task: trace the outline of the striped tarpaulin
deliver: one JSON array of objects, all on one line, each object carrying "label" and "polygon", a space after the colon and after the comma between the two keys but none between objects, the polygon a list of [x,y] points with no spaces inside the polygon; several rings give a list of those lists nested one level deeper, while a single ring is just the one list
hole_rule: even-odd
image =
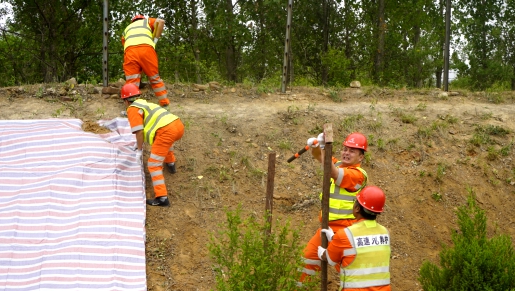
[{"label": "striped tarpaulin", "polygon": [[101,135],[82,131],[82,121],[76,119],[20,120],[0,120],[0,290],[146,290],[145,249],[145,204],[143,176],[141,166],[136,162],[133,149],[136,140],[131,133],[127,119],[119,118],[105,123],[113,132]]}]

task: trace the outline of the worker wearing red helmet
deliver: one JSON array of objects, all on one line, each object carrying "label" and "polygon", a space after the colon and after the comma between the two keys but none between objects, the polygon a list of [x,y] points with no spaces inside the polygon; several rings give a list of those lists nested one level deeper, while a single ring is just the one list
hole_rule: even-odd
[{"label": "worker wearing red helmet", "polygon": [[184,126],[179,118],[156,104],[148,102],[143,99],[139,99],[140,91],[138,87],[131,83],[127,83],[121,89],[121,97],[127,108],[127,115],[130,125],[132,133],[136,135],[137,146],[136,153],[136,158],[141,165],[143,144],[145,142],[151,145],[151,152],[147,163],[147,167],[151,177],[155,194],[155,199],[147,199],[147,204],[154,206],[168,206],[170,205],[167,195],[167,191],[163,174],[163,163],[165,163],[171,174],[176,173],[176,158],[173,151],[173,146],[175,142],[182,138],[184,131]]},{"label": "worker wearing red helmet", "polygon": [[[356,220],[353,214],[353,202],[358,192],[366,185],[368,177],[366,171],[360,167],[361,162],[368,147],[367,139],[363,134],[356,132],[348,135],[343,143],[340,160],[332,156],[331,173],[331,181],[329,203],[329,226],[335,231],[352,225]],[[318,256],[318,247],[321,246],[321,229],[320,227],[307,244],[303,252],[305,266],[301,271],[301,275],[298,284],[300,287],[312,275],[321,270],[321,262]],[[317,138],[310,138],[306,143],[310,146],[313,157],[321,163],[324,161],[324,145],[325,145],[323,133],[320,133]],[[321,221],[321,211],[318,219]],[[319,198],[322,199],[322,193]]]},{"label": "worker wearing red helmet", "polygon": [[133,83],[139,88],[141,80],[141,73],[144,72],[147,76],[154,93],[159,101],[159,105],[168,109],[169,101],[165,85],[159,74],[158,59],[155,49],[156,44],[162,33],[165,21],[159,18],[147,18],[142,15],[137,15],[132,18],[131,23],[126,27],[122,36],[122,44],[124,47],[124,60],[123,67],[127,83]]},{"label": "worker wearing red helmet", "polygon": [[318,254],[320,259],[326,261],[333,266],[340,265],[340,289],[347,291],[390,291],[390,273],[389,269],[391,249],[389,231],[375,220],[377,215],[383,212],[385,203],[385,194],[379,187],[371,186],[365,186],[357,195],[353,207],[353,211],[356,221],[353,225],[335,232],[330,228],[322,231],[327,237],[329,243],[327,249],[319,247]]}]

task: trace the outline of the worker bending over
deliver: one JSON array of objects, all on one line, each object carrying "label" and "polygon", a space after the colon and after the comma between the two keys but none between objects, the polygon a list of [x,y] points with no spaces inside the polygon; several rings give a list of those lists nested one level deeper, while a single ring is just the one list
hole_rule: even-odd
[{"label": "worker bending over", "polygon": [[143,99],[139,99],[140,93],[139,88],[131,82],[123,86],[121,90],[121,97],[127,108],[127,114],[132,133],[136,135],[137,146],[136,153],[136,157],[139,163],[142,164],[142,157],[143,141],[151,145],[151,150],[147,165],[152,181],[155,194],[155,199],[147,199],[147,204],[154,206],[169,206],[169,202],[163,172],[163,162],[165,163],[171,174],[176,173],[176,159],[173,150],[173,146],[175,142],[181,139],[184,133],[184,126],[179,118],[156,104],[148,102]]}]

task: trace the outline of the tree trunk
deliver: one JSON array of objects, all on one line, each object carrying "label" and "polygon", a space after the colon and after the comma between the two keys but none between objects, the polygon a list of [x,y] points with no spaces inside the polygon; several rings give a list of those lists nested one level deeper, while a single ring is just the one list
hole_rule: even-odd
[{"label": "tree trunk", "polygon": [[191,43],[195,60],[196,82],[197,84],[201,84],[202,82],[200,71],[200,55],[199,57],[200,52],[197,46],[198,37],[197,34],[198,30],[197,13],[197,5],[196,0],[191,0],[190,2],[191,16],[191,24],[192,28],[191,39]]},{"label": "tree trunk", "polygon": [[232,0],[226,0],[226,9],[227,9],[226,13],[228,30],[227,37],[228,40],[226,48],[226,57],[227,77],[229,81],[237,82],[236,67],[235,52],[234,37],[233,33],[234,33],[232,24],[234,20]]},{"label": "tree trunk", "polygon": [[378,3],[378,25],[377,23],[378,30],[377,45],[377,49],[375,59],[375,69],[374,78],[376,83],[382,85],[382,79],[381,77],[384,65],[383,66],[384,61],[385,33],[386,29],[385,16],[385,4],[384,0],[379,0]]},{"label": "tree trunk", "polygon": [[441,83],[443,68],[440,66],[439,65],[436,69],[435,75],[436,83],[436,88],[441,88]]},{"label": "tree trunk", "polygon": [[[329,0],[323,0],[323,12],[322,16],[323,26],[323,35],[322,56],[326,56],[328,52],[329,32]],[[325,87],[327,85],[328,77],[328,70],[327,65],[322,63],[322,72],[321,70],[322,83]]]},{"label": "tree trunk", "polygon": [[259,80],[261,80],[265,77],[266,71],[267,50],[266,49],[265,22],[266,22],[264,5],[263,0],[257,0],[257,7],[259,23],[259,32],[256,38],[258,38],[256,42],[259,46],[260,54],[260,58],[259,67],[255,69],[257,69],[256,75],[257,75]]}]

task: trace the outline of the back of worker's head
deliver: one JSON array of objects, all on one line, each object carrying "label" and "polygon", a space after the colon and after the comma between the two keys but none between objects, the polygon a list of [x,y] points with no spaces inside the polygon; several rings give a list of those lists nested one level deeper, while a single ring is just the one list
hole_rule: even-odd
[{"label": "back of worker's head", "polygon": [[136,100],[141,94],[141,93],[139,89],[135,84],[131,83],[128,83],[121,87],[120,95],[122,100],[126,100],[130,102],[132,102]]},{"label": "back of worker's head", "polygon": [[375,186],[365,186],[356,196],[356,201],[361,206],[360,212],[365,219],[374,220],[378,214],[383,213],[386,198],[384,193],[379,187]]},{"label": "back of worker's head", "polygon": [[358,132],[355,132],[348,135],[343,143],[343,145],[349,148],[356,148],[362,150],[363,154],[368,148],[368,143],[366,137],[362,134]]}]

